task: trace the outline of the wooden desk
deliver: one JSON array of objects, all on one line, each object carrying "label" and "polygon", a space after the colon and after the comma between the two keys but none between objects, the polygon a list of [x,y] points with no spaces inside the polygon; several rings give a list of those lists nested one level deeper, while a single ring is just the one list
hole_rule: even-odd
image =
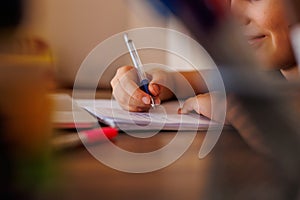
[{"label": "wooden desk", "polygon": [[[204,132],[199,132],[189,149],[183,155],[183,156],[171,165],[155,172],[140,174],[133,174],[121,172],[110,168],[104,165],[97,160],[83,147],[63,152],[56,154],[54,159],[56,164],[58,173],[56,179],[57,183],[53,190],[45,199],[240,199],[290,199],[295,189],[284,176],[281,170],[272,161],[265,157],[256,153],[244,142],[236,131],[232,130],[223,132],[217,144],[211,153],[205,159],[198,159],[198,153],[205,134]],[[121,134],[115,139],[115,144],[123,149],[135,152],[149,152],[160,148],[170,141],[176,133],[170,132],[161,132],[153,137],[146,139],[137,139],[125,134]]]}]

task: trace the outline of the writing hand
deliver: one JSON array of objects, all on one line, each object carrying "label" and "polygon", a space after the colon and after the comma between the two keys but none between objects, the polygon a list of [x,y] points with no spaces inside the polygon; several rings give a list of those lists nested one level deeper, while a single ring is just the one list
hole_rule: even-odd
[{"label": "writing hand", "polygon": [[[113,90],[113,95],[123,109],[128,110],[134,112],[141,112],[150,110],[151,104],[150,95],[141,90],[138,85],[138,77],[135,70],[133,66],[125,66],[119,68],[115,76],[111,81],[111,85]],[[169,79],[171,79],[167,77],[167,72],[157,71],[153,71],[148,74],[150,78],[149,89],[154,98],[155,104],[160,104],[161,99],[167,99],[172,93],[164,86]]]}]

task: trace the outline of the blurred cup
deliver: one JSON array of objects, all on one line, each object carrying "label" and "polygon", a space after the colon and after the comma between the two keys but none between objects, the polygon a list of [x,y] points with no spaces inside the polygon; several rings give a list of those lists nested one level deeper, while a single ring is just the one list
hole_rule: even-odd
[{"label": "blurred cup", "polygon": [[[51,124],[51,112],[52,104],[50,99],[47,95],[52,84],[49,77],[49,71],[53,70],[53,65],[51,55],[41,50],[39,52],[37,46],[27,47],[28,51],[23,47],[12,51],[9,47],[14,46],[14,43],[10,46],[7,46],[6,51],[0,51],[0,149],[0,163],[2,170],[0,173],[0,186],[5,186],[3,190],[10,197],[17,197],[19,193],[24,198],[24,194],[31,195],[33,190],[40,184],[39,180],[42,180],[46,172],[49,155],[49,142],[52,131]],[[29,44],[21,44],[25,46]]]}]

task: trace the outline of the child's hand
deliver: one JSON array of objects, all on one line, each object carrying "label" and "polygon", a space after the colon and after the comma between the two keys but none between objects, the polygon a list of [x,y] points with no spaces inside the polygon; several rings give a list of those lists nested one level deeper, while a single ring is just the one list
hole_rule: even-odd
[{"label": "child's hand", "polygon": [[[118,69],[116,74],[112,80],[111,84],[113,91],[113,95],[123,109],[131,111],[136,112],[148,111],[151,106],[151,102],[150,95],[141,90],[138,85],[139,83],[138,77],[135,70],[133,66],[125,66]],[[150,82],[149,85],[149,90],[151,94],[152,94],[154,98],[155,104],[160,104],[161,100],[164,100],[171,97],[173,95],[170,91],[166,86],[171,85],[171,78],[168,73],[160,70],[153,71],[148,73]]]},{"label": "child's hand", "polygon": [[[186,114],[190,112],[194,111],[211,119],[219,122],[221,121],[221,117],[226,111],[226,105],[223,110],[222,105],[226,104],[226,100],[220,92],[209,92],[211,93],[200,94],[194,97],[192,97],[188,99],[184,102],[183,107],[178,110],[179,115],[180,114]],[[215,112],[220,112],[220,114],[215,115],[213,119],[211,108],[212,110],[212,105],[214,105],[214,108]],[[226,116],[225,123],[226,124],[230,123],[229,122]],[[214,100],[213,104],[212,101],[212,100]]]},{"label": "child's hand", "polygon": [[[244,108],[241,104],[238,99],[236,99],[234,95],[227,96],[226,102],[225,102],[221,102],[226,100],[221,97],[220,93],[216,92],[210,92],[212,93],[207,93],[195,96],[186,100],[182,108],[178,110],[179,113],[184,114],[194,111],[207,117],[212,119],[211,112],[211,99],[215,99],[215,108],[218,112],[218,105],[225,103],[227,108],[226,111],[226,115],[225,124],[231,124],[239,133],[246,142],[248,144],[255,150],[263,154],[272,155],[272,150],[269,148],[268,143],[263,136],[264,134],[257,128],[256,124],[253,119]],[[216,118],[212,120],[221,121]]]}]

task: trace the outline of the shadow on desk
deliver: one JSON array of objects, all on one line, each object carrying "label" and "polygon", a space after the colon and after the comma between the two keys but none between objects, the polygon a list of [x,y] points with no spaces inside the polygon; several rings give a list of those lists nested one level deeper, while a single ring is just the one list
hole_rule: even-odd
[{"label": "shadow on desk", "polygon": [[296,184],[291,183],[285,175],[283,171],[276,162],[255,152],[246,145],[241,139],[237,133],[231,132],[233,133],[223,134],[221,139],[214,152],[214,160],[207,185],[206,197],[203,199],[265,199],[281,200],[288,199],[295,199],[299,188]]},{"label": "shadow on desk", "polygon": [[[297,190],[297,187],[291,185],[282,173],[280,169],[275,163],[250,149],[247,145],[234,130],[229,131],[223,131],[221,137],[213,151],[208,156],[203,159],[198,159],[198,153],[206,133],[199,132],[189,149],[176,162],[169,166],[160,170],[151,173],[137,174],[124,173],[110,168],[104,165],[94,158],[83,148],[56,155],[55,160],[59,170],[56,186],[46,195],[42,199],[232,199],[270,199],[274,200],[291,199]],[[140,140],[134,139],[130,136],[122,133],[115,142],[116,145],[124,149],[136,152],[145,152],[160,148],[170,141],[176,133],[168,132],[161,132],[151,138]]]}]

